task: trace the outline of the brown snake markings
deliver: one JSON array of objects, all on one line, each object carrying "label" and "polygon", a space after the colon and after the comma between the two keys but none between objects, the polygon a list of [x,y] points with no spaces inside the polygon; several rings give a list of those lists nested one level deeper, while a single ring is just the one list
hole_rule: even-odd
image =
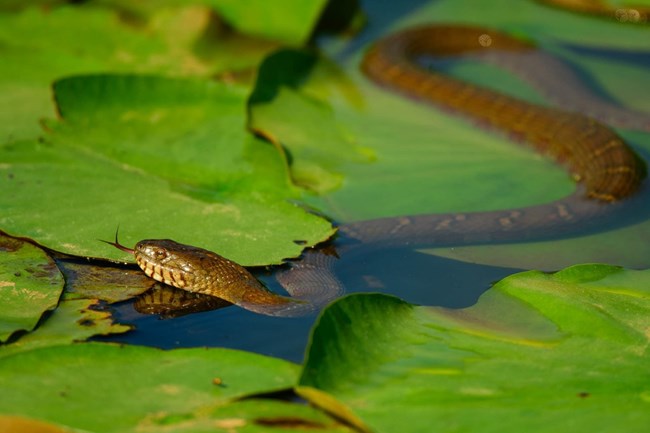
[{"label": "brown snake markings", "polygon": [[590,14],[606,18],[615,19],[620,22],[639,23],[646,23],[650,16],[650,8],[642,5],[626,7],[611,5],[605,0],[538,0],[538,2],[575,12]]},{"label": "brown snake markings", "polygon": [[[346,224],[338,228],[341,234],[374,248],[397,245],[434,245],[439,246],[514,241],[538,238],[549,232],[558,233],[569,232],[589,221],[607,214],[615,207],[609,203],[623,199],[636,192],[645,176],[645,166],[628,146],[609,127],[582,115],[535,105],[422,68],[416,60],[422,56],[449,56],[489,49],[522,52],[534,50],[532,45],[491,29],[463,26],[428,26],[398,32],[379,41],[368,51],[362,62],[362,70],[371,80],[384,87],[407,96],[466,116],[490,128],[506,132],[565,166],[581,186],[574,194],[554,202],[526,208],[487,212],[419,215],[383,218]],[[244,268],[212,252],[166,240],[148,240],[139,242],[133,250],[120,246],[117,240],[113,245],[133,253],[139,266],[152,278],[189,291],[216,296],[243,307],[263,314],[289,316],[305,314],[324,305],[341,294],[344,288],[332,273],[335,257],[310,249],[291,268],[278,272],[277,278],[293,297],[282,297],[267,290]],[[490,44],[485,44],[485,35],[489,35]]]}]

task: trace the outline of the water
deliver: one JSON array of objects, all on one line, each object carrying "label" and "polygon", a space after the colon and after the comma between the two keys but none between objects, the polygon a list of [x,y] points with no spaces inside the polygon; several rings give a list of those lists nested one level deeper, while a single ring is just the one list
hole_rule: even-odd
[{"label": "water", "polygon": [[[121,323],[129,323],[136,326],[136,330],[125,334],[112,336],[100,340],[159,347],[166,349],[184,347],[222,347],[245,350],[298,362],[302,361],[307,344],[310,330],[317,318],[316,314],[297,318],[279,318],[260,315],[234,306],[217,310],[163,320],[155,316],[142,315],[134,310],[131,302],[125,302],[113,308],[116,319]],[[454,307],[464,307],[472,305],[481,293],[488,289],[492,283],[516,271],[512,269],[470,264],[406,250],[396,250],[366,254],[362,260],[357,256],[351,261],[341,258],[336,267],[336,273],[349,293],[360,292],[378,292],[396,295],[414,304]],[[274,290],[281,291],[271,274],[267,272],[255,275]]]}]

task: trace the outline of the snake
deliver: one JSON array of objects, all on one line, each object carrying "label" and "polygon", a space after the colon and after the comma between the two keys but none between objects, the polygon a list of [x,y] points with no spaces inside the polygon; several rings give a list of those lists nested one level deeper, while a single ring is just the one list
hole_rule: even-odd
[{"label": "snake", "polygon": [[606,1],[602,0],[537,0],[538,2],[570,11],[597,16],[604,18],[617,20],[618,22],[636,24],[643,24],[647,23],[650,16],[650,7],[641,5],[629,6],[613,5]]},{"label": "snake", "polygon": [[[484,128],[505,133],[515,142],[527,145],[565,167],[578,185],[573,193],[553,202],[521,208],[481,212],[413,215],[381,218],[341,224],[338,228],[338,236],[352,241],[338,255],[358,247],[378,249],[390,247],[451,246],[497,242],[515,242],[574,232],[611,215],[639,189],[646,174],[645,164],[618,134],[603,123],[583,114],[537,105],[463,81],[423,66],[420,59],[427,56],[435,58],[481,52],[529,53],[537,49],[532,43],[497,30],[474,26],[452,25],[428,25],[399,31],[377,41],[367,51],[361,62],[361,69],[367,78],[383,89],[467,118]],[[249,310],[266,315],[291,317],[307,314],[319,309],[344,293],[344,288],[332,270],[337,256],[322,249],[306,249],[301,258],[276,272],[276,278],[291,296],[283,296],[270,291],[242,266],[211,251],[165,239],[142,240],[130,249],[120,244],[116,234],[115,241],[107,243],[133,254],[139,267],[153,279],[186,291],[214,296]]]}]

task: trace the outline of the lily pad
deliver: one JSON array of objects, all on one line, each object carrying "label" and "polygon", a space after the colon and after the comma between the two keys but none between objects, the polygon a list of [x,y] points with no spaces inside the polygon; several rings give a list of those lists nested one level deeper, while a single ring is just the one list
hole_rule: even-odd
[{"label": "lily pad", "polygon": [[53,249],[73,255],[104,257],[124,261],[133,259],[124,253],[101,243],[96,239],[111,239],[117,226],[121,226],[121,242],[129,246],[143,239],[169,238],[215,251],[244,265],[262,265],[281,262],[284,258],[297,256],[303,248],[295,240],[311,245],[330,237],[334,230],[328,222],[307,212],[288,201],[299,197],[299,191],[290,184],[283,156],[267,143],[245,132],[245,89],[205,81],[172,79],[152,76],[108,76],[72,77],[59,82],[54,86],[62,120],[51,124],[52,133],[47,143],[29,142],[13,143],[0,147],[0,188],[9,192],[0,198],[3,213],[0,217],[0,227],[10,233],[28,237]]},{"label": "lily pad", "polygon": [[54,113],[49,86],[52,81],[66,74],[99,72],[103,70],[120,71],[156,71],[154,57],[159,56],[158,64],[165,57],[160,54],[166,50],[163,41],[127,25],[120,20],[116,12],[106,9],[70,7],[54,7],[49,10],[33,7],[17,12],[5,12],[0,14],[0,50],[3,60],[3,67],[0,73],[0,85],[2,100],[0,140],[4,142],[36,137],[42,133],[38,121],[41,117],[50,116]]},{"label": "lily pad", "polygon": [[[86,343],[33,350],[0,359],[0,386],[4,391],[0,396],[0,413],[31,417],[85,431],[102,432],[159,431],[163,426],[173,431],[205,431],[206,420],[213,412],[217,414],[208,424],[214,427],[228,428],[226,420],[235,418],[241,420],[229,428],[242,427],[250,422],[235,414],[237,408],[228,406],[237,400],[254,394],[268,393],[289,388],[296,380],[297,366],[285,361],[243,352],[221,349],[187,349],[167,351],[144,347],[123,346],[95,343]],[[250,418],[259,405],[249,404],[246,411],[240,403],[239,408]],[[192,422],[197,422],[200,428],[192,429]],[[286,409],[275,413],[287,414]]]},{"label": "lily pad", "polygon": [[155,73],[191,76],[210,76],[217,73],[256,67],[263,57],[279,47],[279,43],[233,32],[231,27],[266,37],[301,45],[313,29],[325,1],[283,1],[282,6],[260,2],[253,8],[249,2],[215,1],[208,2],[157,1],[153,2],[88,2],[73,5],[56,2],[41,5],[31,2],[0,10],[0,55],[4,63],[0,75],[0,142],[33,138],[40,134],[38,119],[54,114],[48,86],[54,80],[73,74],[108,72]]},{"label": "lily pad", "polygon": [[293,180],[296,184],[319,193],[328,192],[341,186],[343,177],[338,168],[345,163],[355,162],[359,163],[372,161],[374,154],[370,149],[357,146],[351,137],[337,121],[331,108],[326,102],[300,91],[300,83],[306,80],[319,59],[313,54],[294,50],[284,50],[275,53],[266,58],[260,67],[255,89],[250,97],[249,108],[249,127],[273,142],[286,148],[290,156],[291,163],[290,168]]},{"label": "lily pad", "polygon": [[53,260],[41,249],[29,243],[0,234],[0,300],[0,342],[4,342],[13,334],[18,331],[29,331],[34,328],[45,312],[52,310],[57,306],[64,286],[64,279]]},{"label": "lily pad", "polygon": [[328,0],[279,0],[271,3],[264,0],[251,0],[244,2],[236,0],[207,0],[230,24],[240,31],[250,34],[280,41],[288,44],[301,45],[306,42]]},{"label": "lily pad", "polygon": [[325,407],[364,429],[386,432],[397,431],[548,431],[548,425],[561,432],[625,430],[643,432],[650,421],[650,376],[648,372],[650,313],[650,271],[633,271],[607,265],[581,265],[553,274],[531,271],[507,277],[484,294],[475,306],[458,310],[430,307],[416,307],[393,297],[371,294],[351,295],[330,306],[322,315],[312,334],[311,345],[300,381],[299,393],[314,403]]},{"label": "lily pad", "polygon": [[166,431],[183,433],[188,432],[199,432],[220,431],[248,431],[252,432],[305,431],[348,433],[355,432],[351,428],[321,411],[306,405],[270,399],[254,398],[232,402],[227,405],[215,406],[203,409],[194,413],[167,415],[167,414],[154,415],[138,426],[139,431],[147,431],[148,427],[152,432],[163,427]]},{"label": "lily pad", "polygon": [[112,303],[118,302],[130,299],[147,291],[154,285],[155,281],[148,277],[137,266],[127,267],[121,265],[96,262],[81,262],[77,259],[58,259],[57,264],[66,278],[66,299],[96,299]]},{"label": "lily pad", "polygon": [[0,431],[30,433],[71,433],[74,431],[56,425],[23,417],[7,415],[0,415]]},{"label": "lily pad", "polygon": [[90,337],[115,333],[123,333],[129,331],[133,327],[114,323],[110,312],[102,311],[95,311],[99,304],[98,300],[64,300],[59,305],[36,330],[22,336],[10,344],[0,346],[0,358],[40,348],[65,345],[86,340]]},{"label": "lily pad", "polygon": [[[200,408],[194,412],[180,413],[159,412],[146,417],[132,429],[123,430],[127,432],[150,432],[191,433],[243,431],[249,432],[314,431],[325,433],[350,433],[354,430],[313,407],[279,400],[259,398],[234,401],[226,405],[214,405]],[[22,417],[0,415],[0,428],[5,427],[7,432],[36,433],[65,433],[74,431],[64,426]],[[106,430],[99,428],[85,431],[101,432]]]}]

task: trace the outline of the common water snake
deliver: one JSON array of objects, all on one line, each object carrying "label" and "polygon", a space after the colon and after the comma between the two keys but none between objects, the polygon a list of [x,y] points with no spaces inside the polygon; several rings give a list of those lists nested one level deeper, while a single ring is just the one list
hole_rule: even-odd
[{"label": "common water snake", "polygon": [[[361,68],[368,78],[384,88],[467,117],[487,128],[505,132],[517,143],[525,143],[564,166],[579,185],[573,194],[554,202],[525,208],[485,212],[417,215],[376,219],[345,224],[339,227],[339,236],[356,240],[358,245],[373,248],[396,245],[434,245],[438,246],[517,241],[542,237],[550,233],[568,233],[586,223],[605,216],[618,207],[617,203],[636,192],[645,176],[645,165],[614,131],[592,118],[551,108],[538,106],[435,72],[420,65],[419,57],[456,55],[475,51],[494,50],[525,53],[535,49],[534,45],[495,30],[477,27],[439,25],[415,28],[399,32],[378,41],[366,52]],[[212,252],[166,240],[148,240],[139,242],[133,250],[120,246],[116,239],[114,245],[134,253],[138,264],[149,276],[182,289],[217,296],[248,309],[264,314],[283,316],[301,315],[318,308],[340,295],[344,289],[331,270],[335,257],[318,250],[309,250],[287,269],[280,270],[275,276],[293,297],[283,297],[268,291],[242,267]]]}]

